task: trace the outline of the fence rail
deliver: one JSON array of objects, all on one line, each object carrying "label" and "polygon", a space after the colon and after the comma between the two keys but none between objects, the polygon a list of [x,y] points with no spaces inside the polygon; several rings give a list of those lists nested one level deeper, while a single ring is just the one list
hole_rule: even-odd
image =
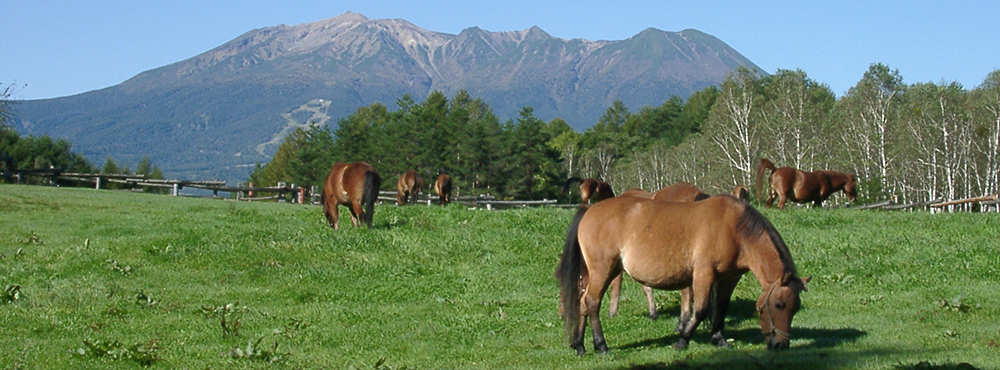
[{"label": "fence rail", "polygon": [[[45,177],[51,180],[93,183],[98,190],[103,183],[115,183],[130,186],[165,188],[172,189],[171,195],[178,196],[180,190],[187,187],[214,191],[212,195],[217,197],[219,192],[235,193],[236,200],[249,201],[278,200],[285,201],[289,194],[294,195],[291,202],[305,204],[319,204],[320,190],[314,186],[307,188],[281,182],[276,186],[258,187],[252,186],[229,186],[223,180],[200,180],[148,179],[142,174],[106,174],[65,172],[59,169],[23,169],[3,172],[4,178],[15,177],[19,185],[25,176]],[[980,203],[984,212],[991,208],[1000,213],[1000,195],[995,194],[954,200],[942,198],[926,201],[898,204],[891,200],[850,207],[861,210],[873,209],[890,210],[927,209],[940,209],[950,206],[974,203]],[[555,207],[577,207],[577,204],[560,203],[556,200],[498,200],[492,195],[479,195],[475,196],[453,196],[453,202],[474,207],[484,207],[488,209],[536,206]],[[430,205],[437,201],[437,196],[422,191],[416,198],[418,203]],[[378,200],[382,202],[395,202],[396,191],[379,191]],[[275,194],[265,196],[259,194]]]}]

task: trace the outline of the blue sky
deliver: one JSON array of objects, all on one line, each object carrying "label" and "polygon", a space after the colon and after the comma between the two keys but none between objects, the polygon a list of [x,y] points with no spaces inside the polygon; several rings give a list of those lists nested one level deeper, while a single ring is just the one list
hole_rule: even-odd
[{"label": "blue sky", "polygon": [[141,72],[195,56],[253,29],[283,24],[291,25],[327,19],[351,10],[374,19],[401,18],[428,30],[454,34],[474,25],[489,31],[523,30],[536,25],[555,37],[595,40],[622,40],[650,27],[672,32],[692,28],[718,37],[771,74],[779,69],[802,69],[812,79],[830,86],[838,97],[855,85],[872,63],[879,62],[899,70],[906,83],[958,81],[968,90],[980,85],[989,72],[1000,68],[1000,4],[993,1],[850,1],[828,2],[806,1],[573,1],[562,2],[513,0],[489,2],[467,0],[419,1],[340,0],[306,1],[234,1],[230,0],[128,1],[96,0],[89,1],[3,0],[0,9],[3,31],[0,40],[0,83],[6,86],[16,82],[13,99],[38,99],[71,95],[115,85]]}]

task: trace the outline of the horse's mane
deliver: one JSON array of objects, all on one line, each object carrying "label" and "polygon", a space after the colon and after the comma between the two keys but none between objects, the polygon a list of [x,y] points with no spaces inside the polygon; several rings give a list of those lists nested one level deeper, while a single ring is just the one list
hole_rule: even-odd
[{"label": "horse's mane", "polygon": [[789,249],[778,232],[770,221],[751,205],[743,203],[745,206],[744,211],[739,220],[738,224],[745,238],[750,239],[766,234],[770,239],[777,252],[786,272],[797,273]]}]

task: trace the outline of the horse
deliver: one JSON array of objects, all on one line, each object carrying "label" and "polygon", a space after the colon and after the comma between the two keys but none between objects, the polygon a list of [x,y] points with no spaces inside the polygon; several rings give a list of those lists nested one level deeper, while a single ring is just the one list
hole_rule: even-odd
[{"label": "horse", "polygon": [[750,193],[746,187],[742,186],[737,186],[732,190],[731,195],[742,201],[746,202],[749,201],[749,197]]},{"label": "horse", "polygon": [[805,203],[812,202],[814,207],[818,207],[835,192],[843,190],[851,203],[857,198],[857,188],[856,175],[827,170],[807,172],[788,167],[776,168],[771,161],[761,158],[758,165],[756,180],[756,192],[759,198],[761,192],[763,176],[766,169],[770,170],[769,177],[770,193],[765,205],[770,209],[776,197],[778,201],[778,208],[783,209],[787,199],[799,203]]},{"label": "horse", "polygon": [[382,181],[377,172],[372,166],[364,162],[346,163],[338,162],[331,169],[325,181],[320,201],[323,205],[323,212],[330,226],[339,231],[338,217],[338,205],[347,205],[351,213],[351,220],[355,227],[360,224],[366,224],[371,230],[373,218],[374,207]]},{"label": "horse", "polygon": [[791,321],[801,306],[800,293],[806,291],[810,278],[799,278],[790,252],[774,226],[752,206],[728,195],[720,195],[696,202],[686,203],[665,202],[635,197],[618,197],[580,208],[569,225],[562,255],[556,273],[559,283],[565,334],[579,356],[586,352],[583,342],[586,325],[590,323],[595,351],[606,353],[608,349],[599,315],[601,300],[612,279],[623,271],[644,285],[663,290],[678,290],[690,288],[693,294],[693,316],[682,318],[683,326],[674,348],[686,349],[699,323],[709,315],[713,284],[715,308],[711,332],[711,344],[723,347],[730,346],[723,335],[725,318],[735,287],[745,272],[752,271],[763,289],[756,303],[761,327],[769,350],[788,349],[791,336]]},{"label": "horse", "polygon": [[402,174],[397,182],[397,192],[396,201],[397,205],[402,205],[407,203],[411,203],[415,204],[417,200],[417,196],[426,185],[422,177],[419,176],[415,170],[409,170]]},{"label": "horse", "polygon": [[583,179],[576,177],[574,177],[567,180],[564,187],[563,193],[566,193],[573,182],[580,182],[579,188],[581,199],[581,204],[588,204],[591,199],[596,203],[616,196],[611,186],[606,182],[601,181],[589,178]]},{"label": "horse", "polygon": [[438,177],[434,185],[435,192],[439,198],[440,204],[445,207],[451,200],[452,185],[452,181],[450,175],[446,174],[442,174],[438,176]]},{"label": "horse", "polygon": [[[620,196],[630,196],[669,202],[694,202],[706,199],[711,196],[694,185],[686,182],[678,182],[653,193],[638,189],[630,189]],[[611,281],[609,293],[609,317],[617,316],[623,274],[620,274]],[[653,288],[642,284],[642,289],[647,300],[649,316],[653,321],[658,318],[658,311],[655,304]],[[691,296],[690,289],[683,289],[681,293],[681,317],[690,316]],[[681,324],[680,322],[677,329],[680,330]]]}]

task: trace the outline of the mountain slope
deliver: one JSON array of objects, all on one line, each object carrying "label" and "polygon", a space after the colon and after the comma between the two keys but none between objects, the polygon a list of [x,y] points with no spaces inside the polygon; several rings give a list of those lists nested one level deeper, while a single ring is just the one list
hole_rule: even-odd
[{"label": "mountain slope", "polygon": [[326,20],[294,26],[281,25],[250,31],[218,47],[192,58],[142,73],[118,85],[69,97],[21,102],[15,127],[24,134],[47,134],[72,141],[77,150],[98,164],[110,156],[120,163],[133,164],[147,154],[171,176],[186,178],[220,178],[232,181],[245,178],[254,162],[266,162],[289,129],[315,121],[334,123],[360,106],[380,101],[393,108],[397,99],[408,93],[418,102],[437,89],[451,96],[461,88],[489,103],[501,119],[515,117],[523,106],[533,106],[536,116],[545,120],[561,117],[579,130],[591,126],[613,101],[619,98],[632,109],[661,104],[672,95],[684,97],[707,86],[720,83],[728,72],[740,65],[756,66],[722,41],[693,29],[672,33],[649,28],[621,42],[556,39],[535,26],[524,31],[490,32],[472,26],[455,35],[424,30],[404,20],[370,20],[359,14],[348,13]]}]

